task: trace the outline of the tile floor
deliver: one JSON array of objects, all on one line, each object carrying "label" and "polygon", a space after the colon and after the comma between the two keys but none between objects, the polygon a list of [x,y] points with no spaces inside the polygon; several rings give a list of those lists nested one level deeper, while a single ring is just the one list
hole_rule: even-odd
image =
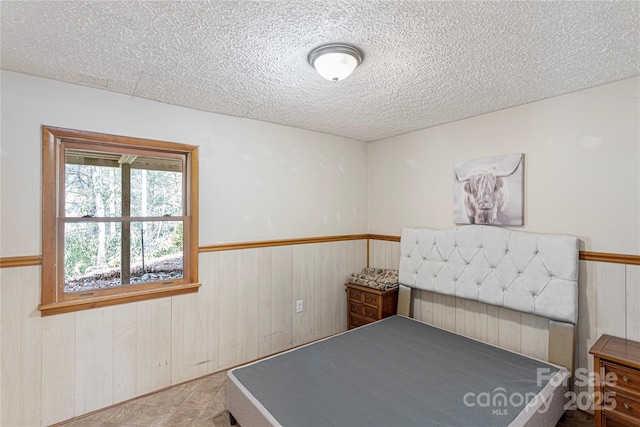
[{"label": "tile floor", "polygon": [[59,426],[70,427],[80,427],[153,426],[212,426],[217,427],[230,426],[228,413],[226,409],[226,372],[221,372],[178,386],[110,408]]},{"label": "tile floor", "polygon": [[560,421],[555,427],[592,427],[595,425],[594,418],[590,415],[580,411],[568,411],[564,420]]},{"label": "tile floor", "polygon": [[[225,427],[230,426],[228,413],[226,409],[226,372],[221,372],[191,382],[122,404],[58,426],[71,427],[99,427],[135,426],[139,427],[160,426],[191,426],[198,427],[202,426]],[[569,411],[564,420],[558,423],[556,427],[594,427],[593,418],[587,414],[577,411]]]}]

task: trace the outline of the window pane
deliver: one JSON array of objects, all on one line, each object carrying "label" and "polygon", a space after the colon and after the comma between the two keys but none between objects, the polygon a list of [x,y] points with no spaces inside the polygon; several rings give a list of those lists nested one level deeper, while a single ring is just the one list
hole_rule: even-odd
[{"label": "window pane", "polygon": [[[121,216],[121,172],[119,168],[86,164],[66,164],[65,165],[65,217],[81,217],[85,216],[102,217],[114,217]],[[78,157],[74,157],[80,161],[89,159]]]},{"label": "window pane", "polygon": [[146,222],[132,222],[130,226],[131,256],[130,284],[158,281],[174,280],[183,278],[184,261],[183,256],[184,234],[182,221],[150,221]]},{"label": "window pane", "polygon": [[97,223],[69,223],[64,226],[64,276],[65,284],[64,289],[65,293],[85,291],[95,289],[117,286],[121,284],[120,272],[121,248],[121,224],[117,222]]},{"label": "window pane", "polygon": [[148,170],[146,169],[132,169],[137,165],[133,163],[131,173],[131,215],[144,217],[151,216],[156,217],[168,215],[173,216],[183,216],[183,175],[181,171]]},{"label": "window pane", "polygon": [[[182,279],[184,266],[183,254],[184,240],[183,221],[149,221],[127,223],[111,222],[71,223],[65,224],[64,269],[65,293],[80,292],[132,284]],[[129,274],[122,274],[121,267],[127,261],[122,259],[122,242],[129,245]],[[127,256],[126,249],[123,255]]]},{"label": "window pane", "polygon": [[[123,200],[130,196],[130,216],[182,216],[184,211],[183,206],[183,160],[179,158],[172,158],[141,156],[136,155],[75,149],[65,149],[65,215],[69,217],[108,217],[123,216]],[[130,169],[130,195],[123,179],[127,181],[128,173],[123,173],[123,168]],[[125,210],[124,217],[129,215]]]}]

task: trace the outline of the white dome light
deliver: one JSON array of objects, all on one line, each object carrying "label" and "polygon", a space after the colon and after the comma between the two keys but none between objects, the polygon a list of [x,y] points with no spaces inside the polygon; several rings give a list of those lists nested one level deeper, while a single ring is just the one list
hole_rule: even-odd
[{"label": "white dome light", "polygon": [[336,82],[349,76],[354,70],[363,60],[363,55],[361,51],[355,47],[343,44],[330,44],[316,48],[309,54],[308,61],[317,71],[321,76],[328,80]]}]

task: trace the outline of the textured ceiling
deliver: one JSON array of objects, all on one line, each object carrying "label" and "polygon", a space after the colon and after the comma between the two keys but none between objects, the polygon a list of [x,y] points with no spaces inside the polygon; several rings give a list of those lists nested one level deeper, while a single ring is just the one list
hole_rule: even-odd
[{"label": "textured ceiling", "polygon": [[[640,75],[640,1],[617,2],[555,1],[539,2],[477,2],[276,0],[272,1],[146,1],[1,1],[1,65],[3,69],[112,91],[196,109],[271,122],[368,141],[384,138],[630,77]],[[363,49],[365,60],[349,78],[336,84],[322,79],[307,62],[307,55],[314,47],[331,42],[346,42]]]}]

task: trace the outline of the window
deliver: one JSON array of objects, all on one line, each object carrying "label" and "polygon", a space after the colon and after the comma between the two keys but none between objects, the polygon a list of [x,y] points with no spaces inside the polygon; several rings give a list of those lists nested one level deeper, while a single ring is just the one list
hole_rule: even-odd
[{"label": "window", "polygon": [[198,191],[197,166],[197,146],[55,128],[43,126],[43,228],[42,303],[39,309],[47,315],[198,291],[197,260],[198,253],[197,230]]}]

